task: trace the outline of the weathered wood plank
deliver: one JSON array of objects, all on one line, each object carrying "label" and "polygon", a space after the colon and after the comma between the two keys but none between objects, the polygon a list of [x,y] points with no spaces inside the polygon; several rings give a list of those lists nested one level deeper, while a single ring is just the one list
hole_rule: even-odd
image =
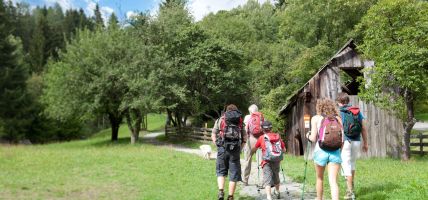
[{"label": "weathered wood plank", "polygon": [[419,151],[411,151],[410,150],[411,154],[416,154],[423,155],[428,154],[428,152],[426,151],[421,151],[423,152]]},{"label": "weathered wood plank", "polygon": [[410,143],[410,146],[419,146],[417,147],[422,146],[428,146],[428,143],[421,143],[423,144],[419,143]]},{"label": "weathered wood plank", "polygon": [[410,138],[419,138],[417,139],[422,138],[428,138],[428,135],[410,135]]}]

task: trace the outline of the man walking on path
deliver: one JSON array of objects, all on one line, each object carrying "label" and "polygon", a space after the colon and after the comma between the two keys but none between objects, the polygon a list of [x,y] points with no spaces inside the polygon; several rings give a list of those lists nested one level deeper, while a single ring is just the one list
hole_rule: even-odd
[{"label": "man walking on path", "polygon": [[[254,153],[251,151],[254,147],[260,135],[264,135],[261,128],[261,124],[264,120],[263,116],[259,111],[258,113],[258,109],[257,105],[253,104],[248,108],[250,114],[245,116],[244,121],[245,129],[247,133],[248,140],[245,146],[244,147],[244,156],[245,162],[244,160],[243,181],[244,186],[248,186],[249,176],[250,178],[251,169],[252,157]],[[257,160],[261,160],[261,156],[260,154],[256,154],[256,156],[259,156]]]},{"label": "man walking on path", "polygon": [[347,190],[344,199],[355,199],[354,188],[354,182],[356,166],[356,160],[361,148],[361,135],[363,139],[363,144],[362,148],[364,152],[367,152],[368,148],[366,127],[365,127],[363,114],[360,112],[358,107],[354,107],[348,104],[350,100],[347,93],[342,92],[338,94],[337,100],[340,110],[340,114],[342,119],[344,131],[344,141],[341,154],[342,162],[343,174],[347,180]]},{"label": "man walking on path", "polygon": [[243,121],[240,112],[235,105],[231,104],[226,107],[226,112],[218,119],[216,121],[213,128],[211,137],[214,144],[216,144],[218,150],[216,164],[216,170],[218,186],[219,190],[218,195],[218,200],[224,200],[224,188],[225,178],[230,170],[229,185],[229,194],[227,200],[233,200],[233,196],[236,188],[236,184],[238,181],[242,181],[241,175],[240,154],[241,150],[247,139],[243,125]]}]

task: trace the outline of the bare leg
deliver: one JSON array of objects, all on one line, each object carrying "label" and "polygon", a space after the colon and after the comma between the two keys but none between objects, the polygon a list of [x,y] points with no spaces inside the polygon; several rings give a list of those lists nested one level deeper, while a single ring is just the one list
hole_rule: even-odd
[{"label": "bare leg", "polygon": [[317,200],[322,200],[323,194],[323,178],[325,167],[315,164],[316,176],[316,186],[317,196]]},{"label": "bare leg", "polygon": [[355,172],[355,170],[352,171],[352,176],[348,176],[346,177],[347,179],[347,187],[348,191],[353,191],[354,187],[353,189],[353,184]]},{"label": "bare leg", "polygon": [[272,200],[271,190],[271,186],[268,184],[267,186],[266,184],[265,190],[267,195],[267,199],[270,200]]},{"label": "bare leg", "polygon": [[279,191],[280,184],[279,184],[275,185],[275,187],[276,191],[280,192]]},{"label": "bare leg", "polygon": [[230,181],[229,184],[229,196],[233,196],[234,193],[236,188],[236,182],[234,182]]},{"label": "bare leg", "polygon": [[223,190],[224,189],[225,177],[218,176],[220,177],[217,178],[218,186],[219,190]]},{"label": "bare leg", "polygon": [[337,176],[340,168],[340,164],[333,163],[329,163],[328,166],[328,170],[329,184],[330,184],[332,200],[338,200],[339,198],[339,190],[337,180]]}]

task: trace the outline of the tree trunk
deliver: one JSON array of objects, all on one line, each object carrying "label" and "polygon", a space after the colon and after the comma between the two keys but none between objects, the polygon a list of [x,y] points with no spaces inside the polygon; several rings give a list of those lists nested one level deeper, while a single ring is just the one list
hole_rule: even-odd
[{"label": "tree trunk", "polygon": [[186,114],[183,118],[183,124],[186,128],[187,124],[187,116]]},{"label": "tree trunk", "polygon": [[112,113],[108,113],[109,118],[112,131],[111,141],[117,141],[118,139],[118,132],[120,125],[120,124],[122,121],[122,117],[120,116],[116,116],[116,115]]},{"label": "tree trunk", "polygon": [[147,130],[147,114],[143,114],[142,117],[141,130]]},{"label": "tree trunk", "polygon": [[406,89],[404,93],[404,98],[406,107],[407,117],[406,121],[404,123],[404,129],[403,144],[403,148],[402,159],[406,161],[410,159],[410,134],[412,129],[416,122],[415,118],[414,117],[414,100],[413,93],[408,89]]},{"label": "tree trunk", "polygon": [[135,144],[138,141],[140,129],[141,129],[142,115],[140,110],[136,109],[128,109],[125,114],[128,127],[130,129],[131,133],[131,144]]},{"label": "tree trunk", "polygon": [[172,115],[172,111],[168,109],[167,110],[168,117],[167,121],[167,125],[171,125],[171,122],[175,128],[177,126],[177,124]]},{"label": "tree trunk", "polygon": [[182,127],[182,123],[181,114],[178,112],[173,113],[175,114],[175,120],[178,127],[181,128]]}]

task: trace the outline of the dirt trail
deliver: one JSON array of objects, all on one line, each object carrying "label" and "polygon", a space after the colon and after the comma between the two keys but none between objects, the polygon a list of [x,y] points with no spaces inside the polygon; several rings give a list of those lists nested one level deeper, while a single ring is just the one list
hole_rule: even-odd
[{"label": "dirt trail", "polygon": [[[257,180],[262,181],[262,172],[260,167],[260,179],[258,179],[258,171],[256,162],[253,162],[248,186],[244,186],[240,183],[238,189],[240,192],[240,196],[246,199],[252,199],[259,200],[266,199],[266,194],[263,188],[258,191],[257,184]],[[284,171],[285,175],[285,182],[283,179],[282,173],[280,173],[280,178],[281,182],[280,191],[281,199],[286,200],[297,199],[301,199],[301,192],[302,184],[292,182],[290,178],[286,176],[287,172]],[[204,155],[200,149],[193,149],[178,145],[174,145],[158,141],[156,138],[157,137],[164,134],[163,132],[158,132],[156,133],[151,133],[143,136],[143,138],[146,142],[157,145],[169,147],[177,151],[194,154],[198,155],[202,157]],[[314,193],[305,193],[305,199],[315,199]],[[216,152],[212,152],[211,159],[216,159]],[[302,167],[302,174],[303,172],[303,165]]]}]

